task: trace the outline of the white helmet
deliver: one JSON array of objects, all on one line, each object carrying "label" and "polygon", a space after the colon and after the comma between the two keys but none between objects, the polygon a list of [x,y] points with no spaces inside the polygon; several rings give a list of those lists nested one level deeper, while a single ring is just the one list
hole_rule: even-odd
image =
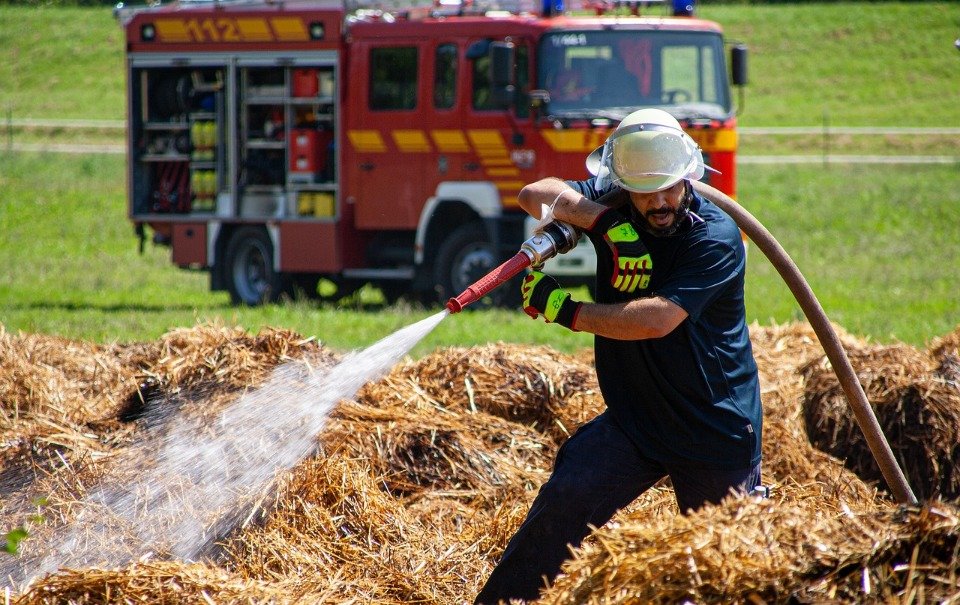
[{"label": "white helmet", "polygon": [[597,189],[602,189],[611,182],[627,190],[646,193],[658,191],[671,187],[682,179],[700,180],[706,170],[717,171],[704,164],[701,150],[689,135],[683,131],[678,121],[672,115],[662,110],[649,108],[631,112],[617,127],[604,144],[589,155],[586,162],[587,168],[597,179]]}]

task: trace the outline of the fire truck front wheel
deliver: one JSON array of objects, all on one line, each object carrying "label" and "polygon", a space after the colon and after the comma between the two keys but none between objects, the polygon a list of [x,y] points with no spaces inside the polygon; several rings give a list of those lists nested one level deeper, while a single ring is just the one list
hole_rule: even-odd
[{"label": "fire truck front wheel", "polygon": [[253,306],[278,300],[282,291],[282,283],[281,276],[274,268],[272,243],[266,231],[258,227],[243,227],[235,232],[230,238],[225,254],[227,285],[233,304]]},{"label": "fire truck front wheel", "polygon": [[[463,225],[452,231],[440,246],[435,267],[435,283],[437,284],[440,302],[444,303],[450,298],[458,295],[505,260],[498,257],[495,247],[482,223],[472,222]],[[499,287],[473,305],[476,307],[505,306],[515,306],[520,302],[519,282],[515,279]]]}]

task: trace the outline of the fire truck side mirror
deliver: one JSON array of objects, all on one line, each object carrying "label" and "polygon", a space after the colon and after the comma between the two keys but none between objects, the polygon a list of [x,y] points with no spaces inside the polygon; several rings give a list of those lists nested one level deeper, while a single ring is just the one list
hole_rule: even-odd
[{"label": "fire truck side mirror", "polygon": [[515,52],[513,43],[509,42],[493,41],[490,46],[491,66],[492,99],[496,107],[505,109],[511,107],[515,99],[515,87],[513,83],[513,71]]},{"label": "fire truck side mirror", "polygon": [[731,61],[732,81],[735,86],[745,86],[748,82],[748,76],[747,63],[748,53],[747,46],[743,44],[736,44],[731,49]]}]

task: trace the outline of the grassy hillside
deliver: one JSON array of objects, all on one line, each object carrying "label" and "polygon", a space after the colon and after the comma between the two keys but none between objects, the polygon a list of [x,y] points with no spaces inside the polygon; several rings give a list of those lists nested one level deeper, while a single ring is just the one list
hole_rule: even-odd
[{"label": "grassy hillside", "polygon": [[779,4],[763,6],[704,6],[701,14],[722,24],[729,40],[745,42],[750,48],[750,80],[742,122],[743,126],[820,125],[825,117],[832,125],[859,126],[960,126],[960,59],[953,42],[960,36],[960,11],[955,3],[906,2],[902,3],[879,3]]},{"label": "grassy hillside", "polygon": [[0,105],[4,120],[10,114],[16,118],[54,118],[123,119],[125,115],[123,102],[124,84],[123,32],[113,17],[110,8],[0,7],[0,47],[4,59],[0,63]]},{"label": "grassy hillside", "polygon": [[[960,33],[960,14],[954,2],[906,2],[902,3],[842,3],[787,5],[702,5],[700,16],[722,23],[730,40],[746,43],[751,48],[749,85],[742,120],[744,126],[794,125],[820,125],[825,117],[834,125],[940,126],[960,124],[960,55],[952,45]],[[0,7],[0,47],[5,58],[0,64],[0,111],[20,117],[123,119],[123,35],[109,8]]]}]

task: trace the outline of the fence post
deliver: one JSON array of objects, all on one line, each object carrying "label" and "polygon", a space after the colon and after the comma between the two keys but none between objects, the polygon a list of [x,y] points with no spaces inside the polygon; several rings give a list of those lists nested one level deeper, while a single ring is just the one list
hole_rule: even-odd
[{"label": "fence post", "polygon": [[829,165],[829,112],[824,109],[823,116],[822,144],[823,162],[825,168]]}]

